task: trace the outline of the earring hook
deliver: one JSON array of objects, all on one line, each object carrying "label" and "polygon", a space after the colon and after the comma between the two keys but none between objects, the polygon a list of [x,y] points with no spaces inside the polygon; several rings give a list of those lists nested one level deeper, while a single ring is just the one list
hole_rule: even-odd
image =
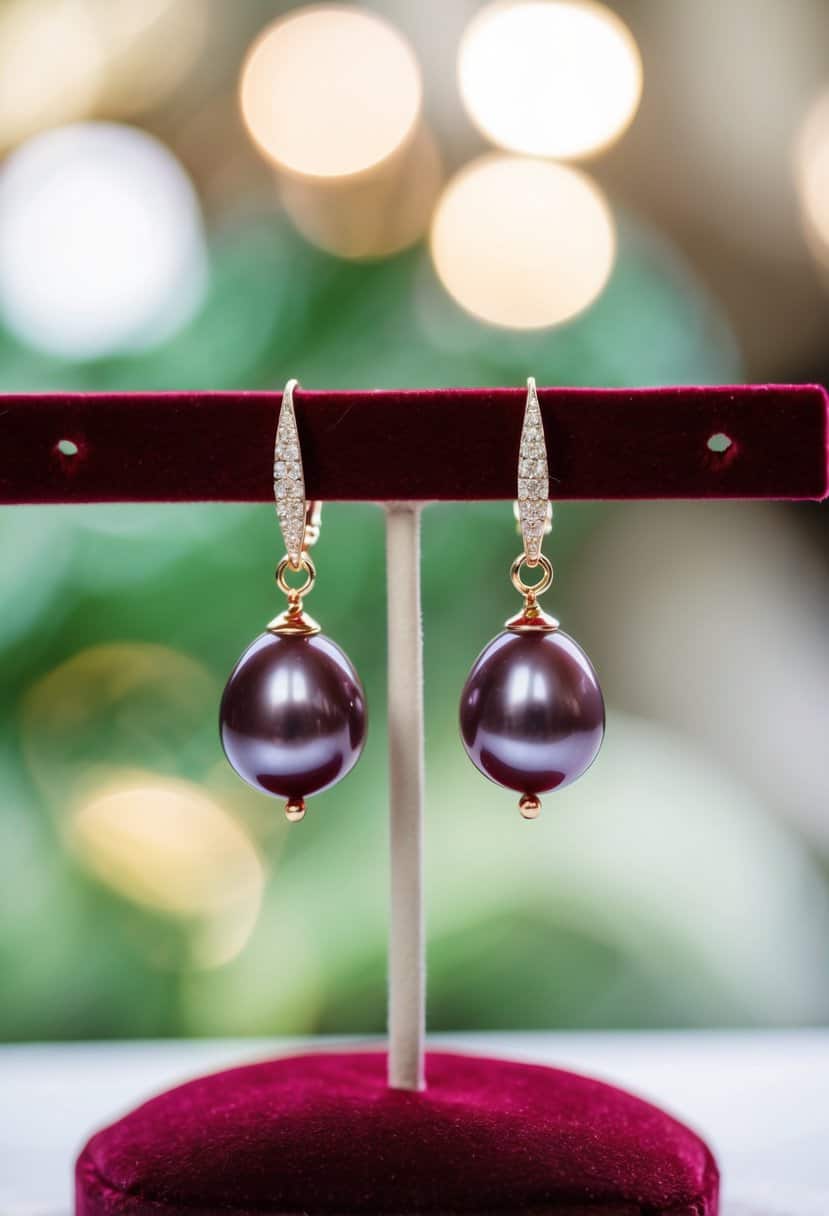
[{"label": "earring hook", "polygon": [[[545,438],[535,379],[528,376],[526,402],[519,447],[517,478],[517,499],[514,504],[514,513],[524,548],[512,564],[510,575],[513,585],[524,598],[524,609],[505,623],[507,628],[518,633],[556,630],[558,622],[539,608],[538,599],[553,582],[553,566],[541,550],[543,536],[551,531],[552,523],[552,505],[549,499],[549,476]],[[520,574],[524,566],[531,570],[541,566],[541,579],[534,584],[526,583]]]},{"label": "earring hook", "polygon": [[303,464],[294,407],[293,393],[299,382],[295,379],[289,379],[284,387],[275,436],[273,466],[273,485],[277,516],[289,565],[296,572],[303,566],[303,553],[318,540],[321,524],[322,503],[317,500],[306,501]]},{"label": "earring hook", "polygon": [[527,396],[520,440],[515,511],[523,541],[526,564],[533,569],[541,559],[542,537],[551,530],[552,522],[552,508],[549,498],[549,475],[545,437],[534,376],[527,379]]}]

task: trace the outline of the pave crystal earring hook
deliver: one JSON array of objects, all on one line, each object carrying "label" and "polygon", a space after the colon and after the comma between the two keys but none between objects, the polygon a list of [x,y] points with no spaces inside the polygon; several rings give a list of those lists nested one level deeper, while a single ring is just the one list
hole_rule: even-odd
[{"label": "pave crystal earring hook", "polygon": [[[516,513],[524,548],[511,565],[510,579],[523,598],[523,609],[506,623],[505,630],[489,643],[475,661],[460,697],[460,727],[463,746],[477,769],[494,782],[521,793],[519,808],[524,818],[535,819],[541,811],[540,794],[563,787],[581,776],[595,759],[602,742],[605,725],[604,703],[596,673],[586,654],[537,603],[553,582],[553,566],[542,550],[543,537],[552,527],[546,442],[535,382],[531,376],[527,381],[527,394],[519,450]],[[522,572],[540,568],[540,576],[535,583],[526,582]]]},{"label": "pave crystal earring hook", "polygon": [[[303,601],[315,584],[317,570],[307,550],[320,538],[321,502],[306,500],[304,474],[293,400],[297,381],[289,380],[284,389],[277,426],[273,458],[273,480],[276,511],[286,551],[276,570],[276,583],[288,604],[243,653],[226,683],[220,710],[220,736],[227,759],[240,777],[257,790],[286,799],[285,814],[292,823],[305,817],[305,797],[330,787],[353,769],[364,747],[367,719],[365,696],[355,669],[343,651],[320,631],[320,626],[304,612]],[[300,583],[292,586],[288,576],[300,575]]]}]

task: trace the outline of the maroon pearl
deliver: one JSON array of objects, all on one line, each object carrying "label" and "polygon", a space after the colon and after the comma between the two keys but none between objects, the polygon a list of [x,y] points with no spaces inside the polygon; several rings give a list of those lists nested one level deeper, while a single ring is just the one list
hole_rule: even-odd
[{"label": "maroon pearl", "polygon": [[296,800],[330,787],[354,767],[365,743],[367,714],[364,692],[355,670],[344,652],[325,635],[281,636],[266,632],[255,639],[238,661],[224,689],[220,710],[220,731],[223,748],[232,767],[249,785],[269,794]]},{"label": "maroon pearl", "polygon": [[567,785],[583,774],[595,759],[603,739],[605,722],[604,702],[594,668],[580,646],[562,630],[517,632],[503,631],[485,647],[474,664],[460,698],[460,723],[463,745],[476,767],[494,782],[519,792],[536,795]]}]

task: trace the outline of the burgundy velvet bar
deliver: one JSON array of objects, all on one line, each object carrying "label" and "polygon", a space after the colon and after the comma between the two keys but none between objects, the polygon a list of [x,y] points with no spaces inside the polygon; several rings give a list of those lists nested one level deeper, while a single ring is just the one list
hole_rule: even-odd
[{"label": "burgundy velvet bar", "polygon": [[[820,386],[744,386],[624,390],[547,388],[538,390],[548,445],[552,497],[556,500],[690,498],[821,499],[827,496],[827,395]],[[0,503],[123,501],[266,501],[272,497],[270,458],[280,393],[260,392],[8,395],[0,398]],[[411,391],[297,391],[295,398],[309,497],[331,500],[503,500],[514,496],[516,456],[525,397],[523,388]],[[721,431],[733,441],[721,455],[708,449],[707,439]],[[56,445],[63,438],[77,443],[77,455],[63,456]]]}]

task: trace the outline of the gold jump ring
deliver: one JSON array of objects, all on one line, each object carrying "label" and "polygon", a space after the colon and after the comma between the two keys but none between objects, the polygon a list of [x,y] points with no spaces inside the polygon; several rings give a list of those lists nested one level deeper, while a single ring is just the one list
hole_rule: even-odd
[{"label": "gold jump ring", "polygon": [[[281,559],[277,567],[275,577],[277,585],[282,592],[290,599],[296,599],[308,594],[313,587],[316,577],[316,571],[315,566],[311,558],[307,553],[303,552],[300,557],[298,566],[294,566],[287,555]],[[301,570],[305,572],[306,578],[304,583],[297,587],[291,587],[286,580],[285,575],[289,569],[293,571]]]},{"label": "gold jump ring", "polygon": [[534,598],[544,593],[552,584],[554,575],[552,563],[543,553],[539,554],[538,560],[529,567],[532,568],[541,567],[542,573],[541,577],[537,583],[532,585],[525,582],[521,576],[522,567],[529,562],[526,552],[522,552],[514,561],[511,566],[510,577],[514,587],[520,594]]}]

